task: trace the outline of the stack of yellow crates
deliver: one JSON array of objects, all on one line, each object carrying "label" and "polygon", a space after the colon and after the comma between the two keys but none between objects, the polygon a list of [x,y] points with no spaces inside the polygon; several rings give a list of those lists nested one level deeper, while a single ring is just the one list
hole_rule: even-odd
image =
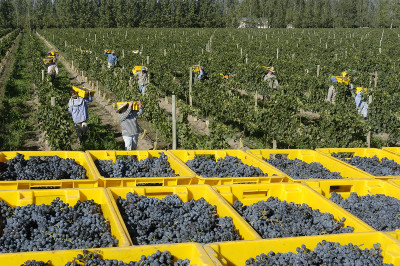
[{"label": "stack of yellow crates", "polygon": [[[105,259],[117,259],[125,262],[138,261],[142,255],[149,256],[157,251],[168,251],[178,259],[189,259],[191,265],[245,265],[246,259],[270,252],[296,252],[296,248],[306,245],[311,250],[324,240],[339,243],[343,245],[351,243],[366,248],[373,248],[376,243],[380,244],[384,263],[400,264],[400,231],[385,232],[376,230],[365,222],[328,199],[334,191],[347,199],[353,191],[360,196],[384,194],[400,200],[400,176],[375,176],[340,160],[332,156],[332,152],[345,154],[349,158],[354,156],[387,158],[400,164],[400,148],[369,149],[365,148],[327,148],[312,150],[289,149],[221,150],[137,150],[133,151],[97,150],[89,150],[85,152],[59,151],[39,152],[26,151],[10,152],[0,152],[0,162],[7,162],[19,153],[24,154],[25,158],[55,156],[73,159],[86,170],[86,179],[0,181],[0,199],[12,206],[22,206],[30,204],[50,204],[54,199],[59,198],[73,207],[78,201],[93,200],[100,205],[104,216],[110,225],[111,233],[118,241],[118,246],[90,249],[89,252],[96,252]],[[139,245],[131,236],[127,228],[125,218],[121,213],[117,204],[119,198],[126,198],[127,193],[135,193],[141,196],[152,197],[162,199],[169,195],[176,195],[184,202],[203,198],[208,204],[214,205],[218,217],[231,217],[233,224],[239,235],[241,240],[206,244],[194,243],[169,243],[153,245]],[[233,208],[233,203],[239,199],[245,207],[261,201],[265,201],[274,196],[282,201],[305,204],[315,210],[331,214],[337,221],[345,218],[343,224],[354,228],[354,233],[333,234],[265,239]],[[159,158],[163,151],[175,176],[165,177],[105,177],[97,167],[96,160],[107,160],[114,162],[124,156],[130,159],[141,160],[149,158]],[[185,164],[199,155],[210,156],[216,160],[230,156],[237,157],[245,164],[260,168],[265,175],[260,177],[202,177]],[[344,179],[296,179],[264,161],[278,156],[290,159],[298,159],[308,163],[319,163],[330,171],[339,173]],[[49,262],[53,265],[64,265],[82,253],[84,249],[44,251],[0,254],[0,263],[20,265],[29,260]],[[91,92],[80,89],[85,97]]]}]

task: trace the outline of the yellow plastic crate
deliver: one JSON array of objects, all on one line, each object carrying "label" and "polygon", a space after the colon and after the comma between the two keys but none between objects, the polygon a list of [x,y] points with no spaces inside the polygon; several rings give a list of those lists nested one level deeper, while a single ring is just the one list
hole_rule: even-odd
[{"label": "yellow plastic crate", "polygon": [[[154,150],[146,151],[142,150],[128,151],[118,151],[96,150],[86,151],[90,165],[94,173],[99,179],[99,185],[106,187],[121,187],[134,186],[146,184],[158,184],[162,186],[179,185],[183,185],[192,184],[194,181],[194,174],[187,166],[164,151],[160,150]],[[117,156],[135,155],[139,161],[152,157],[159,157],[161,152],[165,152],[171,167],[178,176],[174,177],[154,177],[150,178],[146,177],[118,178],[107,178],[101,175],[94,162],[96,160],[109,160],[116,161]]]},{"label": "yellow plastic crate", "polygon": [[339,194],[345,199],[349,197],[352,192],[356,192],[360,196],[382,194],[396,198],[400,200],[400,188],[395,185],[388,182],[382,180],[362,179],[354,180],[333,180],[311,181],[305,181],[304,184],[305,184],[317,192],[329,199],[333,191]]},{"label": "yellow plastic crate", "polygon": [[108,54],[111,54],[113,50],[115,53],[115,50],[114,49],[105,49],[104,52]]},{"label": "yellow plastic crate", "polygon": [[364,92],[366,96],[370,96],[369,95],[368,91],[369,92],[368,88],[358,87],[356,87],[356,94],[357,94],[361,91],[363,91]]},{"label": "yellow plastic crate", "polygon": [[[358,168],[348,167],[347,164],[340,163],[335,160],[333,160],[329,157],[317,152],[313,150],[291,149],[256,149],[254,150],[247,150],[247,152],[254,155],[263,160],[266,159],[270,159],[271,155],[275,155],[279,154],[282,155],[286,155],[286,158],[291,160],[298,159],[308,163],[316,162],[321,164],[326,168],[332,172],[339,172],[343,178],[370,178],[370,175],[366,175],[364,171],[358,170]],[[301,182],[306,179],[296,179],[289,177],[292,182]],[[324,179],[313,179],[316,181]]]},{"label": "yellow plastic crate", "polygon": [[[149,256],[153,254],[158,250],[162,251],[169,251],[174,256],[175,260],[179,259],[183,260],[187,258],[191,261],[191,265],[213,265],[211,259],[200,244],[194,243],[187,243],[183,244],[156,245],[146,246],[125,247],[113,248],[87,249],[92,252],[96,252],[101,255],[103,259],[114,259],[121,260],[127,263],[131,261],[139,261],[141,255]],[[43,261],[45,262],[50,261],[52,266],[63,266],[68,262],[73,260],[78,254],[82,254],[83,250],[81,249],[74,250],[53,251],[49,252],[45,251],[39,252],[26,252],[15,254],[16,253],[0,254],[0,262],[4,265],[20,265],[29,260]]]},{"label": "yellow plastic crate", "polygon": [[339,234],[332,235],[314,236],[291,238],[287,238],[266,240],[240,241],[208,244],[204,246],[205,249],[213,261],[215,265],[245,265],[245,261],[251,257],[254,258],[262,253],[266,254],[270,251],[285,253],[290,252],[297,253],[296,248],[301,246],[304,243],[309,250],[314,250],[318,243],[324,240],[331,242],[337,242],[342,245],[353,244],[359,246],[360,249],[373,248],[374,244],[379,243],[381,244],[382,254],[384,263],[391,263],[394,265],[400,265],[400,242],[391,237],[379,232],[369,232],[367,233]]},{"label": "yellow plastic crate", "polygon": [[400,156],[400,147],[383,147],[382,150],[392,153],[398,156]]},{"label": "yellow plastic crate", "polygon": [[201,66],[199,65],[193,65],[192,67],[192,71],[195,72],[199,72],[201,68]]},{"label": "yellow plastic crate", "polygon": [[395,238],[395,239],[400,241],[400,230],[396,230],[396,231],[387,232],[383,232],[386,234],[394,238]]},{"label": "yellow plastic crate", "polygon": [[132,69],[132,73],[135,74],[137,72],[141,71],[141,68],[144,66],[134,66]]},{"label": "yellow plastic crate", "polygon": [[332,214],[336,220],[338,220],[344,217],[346,218],[344,225],[354,227],[354,232],[360,232],[377,231],[368,225],[355,216],[341,208],[332,202],[326,199],[305,185],[297,183],[275,183],[271,184],[246,184],[238,186],[236,185],[229,185],[215,186],[214,189],[227,201],[232,205],[236,200],[240,200],[244,206],[248,206],[263,200],[266,201],[271,197],[276,197],[283,201],[292,202],[298,204],[306,204],[313,209],[319,209],[322,213],[326,212]]},{"label": "yellow plastic crate", "polygon": [[400,189],[400,179],[388,179],[390,180],[386,180],[389,184],[393,185]]},{"label": "yellow plastic crate", "polygon": [[43,57],[43,62],[46,64],[50,64],[54,62],[55,56],[48,56],[44,58]]},{"label": "yellow plastic crate", "polygon": [[100,205],[104,218],[109,222],[111,229],[111,233],[118,241],[118,247],[130,246],[131,242],[125,233],[118,217],[118,214],[114,208],[112,202],[104,188],[84,188],[82,189],[60,189],[40,190],[0,191],[0,199],[13,207],[18,206],[25,206],[31,204],[39,205],[44,204],[48,205],[58,197],[65,203],[69,203],[69,206],[74,206],[79,201],[94,200],[94,202]]},{"label": "yellow plastic crate", "polygon": [[[130,192],[149,197],[154,197],[160,199],[162,199],[168,195],[176,194],[182,201],[186,202],[193,199],[196,200],[203,198],[210,204],[216,206],[216,210],[219,217],[223,217],[228,216],[232,218],[233,224],[238,232],[239,235],[242,239],[247,240],[260,239],[260,237],[250,225],[228,204],[224,200],[218,193],[209,186],[205,185],[192,185],[188,186],[177,186],[155,187],[141,187],[119,188],[107,188],[110,198],[114,199],[113,203],[115,210],[119,210],[116,201],[119,196],[126,199],[126,194]],[[118,211],[118,216],[124,229],[126,234],[130,236],[122,217]],[[131,242],[133,242],[130,237]]]},{"label": "yellow plastic crate", "polygon": [[349,197],[352,192],[356,192],[358,196],[374,195],[379,194],[383,194],[387,196],[393,197],[400,200],[400,187],[397,185],[393,185],[395,184],[381,180],[364,179],[354,180],[333,180],[327,181],[313,182],[305,181],[304,183],[308,186],[328,199],[331,197],[331,193],[335,192],[341,195],[345,200]]},{"label": "yellow plastic crate", "polygon": [[59,51],[53,51],[55,50],[47,52],[52,56],[54,56],[59,55]]},{"label": "yellow plastic crate", "polygon": [[[253,184],[264,183],[285,182],[289,181],[287,175],[254,156],[240,150],[169,150],[168,153],[172,154],[179,159],[185,163],[190,160],[194,159],[196,155],[214,155],[216,160],[220,158],[224,158],[227,156],[234,156],[238,158],[245,164],[260,168],[263,172],[269,175],[265,177],[227,177],[223,178],[213,177],[203,177],[198,175],[192,170],[191,170],[196,176],[198,184],[218,185],[251,183]],[[277,176],[272,176],[275,174]]]},{"label": "yellow plastic crate", "polygon": [[330,155],[333,153],[349,153],[353,155],[347,159],[351,158],[355,156],[366,157],[370,158],[376,155],[380,159],[385,157],[388,159],[393,160],[400,165],[400,157],[390,152],[384,150],[372,148],[320,148],[315,150],[331,158],[347,165],[347,166],[352,167],[364,173],[371,178],[386,180],[394,178],[400,178],[400,176],[395,176],[391,175],[387,176],[375,176],[364,171],[356,167],[346,163]]},{"label": "yellow plastic crate", "polygon": [[332,78],[336,78],[336,79],[338,83],[342,83],[348,85],[350,84],[351,79],[350,77],[336,76],[332,76]]},{"label": "yellow plastic crate", "polygon": [[74,91],[78,92],[78,96],[84,98],[88,98],[89,96],[89,94],[93,97],[95,93],[95,91],[91,89],[87,88],[83,86],[74,86],[72,87]]},{"label": "yellow plastic crate", "polygon": [[[132,110],[136,110],[135,111],[139,110],[139,106],[137,101],[134,101],[132,106]],[[122,105],[124,105],[128,103],[129,105],[129,102],[117,102],[117,109]],[[143,106],[143,103],[142,104]]]},{"label": "yellow plastic crate", "polygon": [[0,152],[0,162],[6,162],[11,159],[15,157],[18,153],[23,154],[26,160],[31,157],[35,157],[39,156],[43,157],[52,156],[57,156],[64,159],[69,158],[74,159],[76,163],[84,167],[86,171],[86,175],[87,179],[79,180],[70,179],[54,180],[28,180],[6,181],[0,181],[0,190],[32,189],[37,188],[43,187],[66,188],[75,188],[94,187],[98,187],[98,178],[93,171],[91,167],[87,156],[85,152],[77,151],[15,151],[11,152]]}]

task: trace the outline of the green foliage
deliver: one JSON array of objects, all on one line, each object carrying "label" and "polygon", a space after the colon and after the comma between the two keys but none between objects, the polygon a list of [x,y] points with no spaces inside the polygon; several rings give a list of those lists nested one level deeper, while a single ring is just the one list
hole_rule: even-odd
[{"label": "green foliage", "polygon": [[[3,88],[4,92],[1,104],[0,105],[0,150],[19,150],[25,142],[27,131],[32,130],[33,126],[33,120],[27,119],[24,114],[30,112],[30,107],[25,103],[32,98],[31,89],[32,91],[31,84],[26,79],[22,81],[17,80],[23,76],[27,68],[27,64],[23,59],[25,55],[23,47],[27,45],[27,41],[22,37],[17,43],[18,47],[15,54],[15,64],[11,64],[12,60],[9,59],[8,63],[8,67],[12,67],[10,79],[8,79]],[[19,31],[15,30],[7,35],[3,38],[4,42],[0,46],[1,55],[4,55],[8,49],[12,46]],[[8,31],[2,31],[6,34]]]},{"label": "green foliage", "polygon": [[[54,43],[62,50],[65,57],[92,75],[114,94],[116,100],[143,100],[145,104],[144,118],[152,123],[161,135],[167,139],[171,138],[171,123],[168,114],[158,106],[158,101],[166,95],[175,94],[182,105],[189,103],[189,70],[192,65],[202,64],[210,79],[192,84],[193,108],[182,111],[188,114],[195,111],[197,116],[212,120],[209,130],[214,130],[210,136],[197,135],[183,116],[178,124],[179,145],[183,148],[207,147],[211,144],[223,147],[232,133],[226,132],[228,127],[246,137],[268,144],[277,139],[278,147],[307,148],[335,146],[346,147],[365,146],[367,133],[371,130],[374,134],[388,133],[388,144],[396,144],[399,138],[399,106],[400,94],[396,91],[399,81],[397,73],[400,67],[397,45],[399,30],[359,29],[326,29],[261,30],[253,29],[244,30],[212,29],[137,29],[49,30],[39,31],[50,41],[54,35]],[[325,102],[331,76],[336,76],[345,70],[351,70],[356,78],[353,82],[355,86],[368,87],[373,99],[370,109],[369,119],[365,121],[357,112],[354,101],[346,87],[337,85],[338,94],[335,106]],[[137,89],[136,79],[131,76],[131,69],[136,65],[145,65],[149,67],[150,83],[146,97],[142,98]],[[106,64],[103,51],[106,47],[116,49],[120,67],[109,70],[101,66]],[[275,66],[279,89],[270,89],[262,77],[266,74],[264,66]],[[376,90],[369,74],[376,71],[380,74]],[[301,109],[315,113],[318,118],[309,118],[299,115]],[[89,49],[94,53],[89,56],[82,56],[79,49]],[[255,92],[264,97],[255,103]],[[140,49],[143,54],[134,54],[128,51]],[[221,79],[221,73],[230,75],[228,80]],[[379,54],[380,39],[383,34],[384,41]],[[319,76],[315,75],[319,64],[320,68]],[[125,58],[121,57],[124,49]],[[98,37],[95,43],[94,34]]]},{"label": "green foliage", "polygon": [[124,0],[104,0],[100,1],[84,0],[1,0],[0,5],[0,26],[5,27],[20,27],[25,25],[31,28],[49,28],[53,27],[68,28],[72,27],[83,28],[100,27],[104,28],[117,27],[180,27],[193,28],[216,27],[238,27],[239,25],[249,27],[263,27],[284,28],[289,25],[299,28],[335,28],[384,27],[398,27],[400,23],[398,15],[399,11],[398,1],[382,0],[342,0],[338,1],[328,0],[231,0],[227,1],[217,0],[204,0],[200,1],[192,0],[177,1],[155,0],[128,1]]}]

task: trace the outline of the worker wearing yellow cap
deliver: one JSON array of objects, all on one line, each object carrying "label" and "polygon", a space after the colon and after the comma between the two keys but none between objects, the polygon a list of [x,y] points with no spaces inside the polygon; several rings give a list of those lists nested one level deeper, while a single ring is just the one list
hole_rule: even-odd
[{"label": "worker wearing yellow cap", "polygon": [[367,88],[357,87],[356,90],[356,94],[355,101],[356,107],[358,111],[363,117],[365,119],[367,118],[368,112],[368,101],[367,103],[368,90]]}]

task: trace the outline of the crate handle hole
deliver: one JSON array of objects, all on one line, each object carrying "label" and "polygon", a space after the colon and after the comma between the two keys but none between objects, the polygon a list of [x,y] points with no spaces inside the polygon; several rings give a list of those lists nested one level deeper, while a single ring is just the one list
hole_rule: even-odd
[{"label": "crate handle hole", "polygon": [[139,183],[135,186],[163,186],[163,183]]},{"label": "crate handle hole", "polygon": [[248,190],[250,191],[244,191],[243,194],[243,198],[253,198],[268,197],[269,190],[256,190],[252,191]]},{"label": "crate handle hole", "polygon": [[290,154],[270,154],[270,159],[287,159],[289,155]]},{"label": "crate handle hole", "polygon": [[336,158],[342,159],[353,158],[355,153],[353,152],[336,152],[338,153],[332,152],[331,155],[332,156]]},{"label": "crate handle hole", "polygon": [[61,186],[31,186],[30,189],[61,189]]},{"label": "crate handle hole", "polygon": [[330,193],[335,192],[339,193],[340,192],[351,192],[352,188],[352,185],[342,185],[340,186],[330,186]]},{"label": "crate handle hole", "polygon": [[146,195],[148,197],[164,197],[168,195],[173,195],[174,193],[173,191],[169,192],[148,192],[147,190]]}]

